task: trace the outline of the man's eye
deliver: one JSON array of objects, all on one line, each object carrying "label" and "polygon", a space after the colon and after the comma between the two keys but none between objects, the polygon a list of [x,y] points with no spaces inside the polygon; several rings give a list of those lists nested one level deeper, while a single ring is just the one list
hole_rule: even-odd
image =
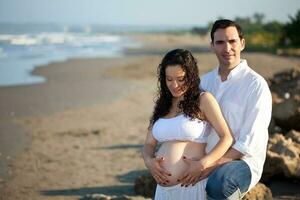
[{"label": "man's eye", "polygon": [[172,79],[167,79],[169,78],[165,79],[168,81],[172,81]]}]

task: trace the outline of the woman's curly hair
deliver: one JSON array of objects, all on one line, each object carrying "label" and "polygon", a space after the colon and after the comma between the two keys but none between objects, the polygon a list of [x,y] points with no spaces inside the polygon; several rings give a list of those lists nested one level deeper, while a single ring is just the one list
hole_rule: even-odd
[{"label": "woman's curly hair", "polygon": [[199,86],[200,82],[199,73],[196,60],[193,56],[190,51],[182,49],[176,49],[168,52],[164,57],[159,65],[157,69],[158,81],[158,85],[157,96],[155,102],[154,110],[152,116],[150,120],[149,128],[160,118],[168,114],[170,110],[172,103],[172,99],[173,97],[166,84],[166,68],[169,66],[173,66],[177,65],[181,66],[185,73],[184,80],[184,86],[186,90],[182,101],[180,101],[178,107],[183,112],[185,116],[189,116],[192,120],[196,118],[203,120],[203,116],[199,107],[199,98],[200,92]]}]

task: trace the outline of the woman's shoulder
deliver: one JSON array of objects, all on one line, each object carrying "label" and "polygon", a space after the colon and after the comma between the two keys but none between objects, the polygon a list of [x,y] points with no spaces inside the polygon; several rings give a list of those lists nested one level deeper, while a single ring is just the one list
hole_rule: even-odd
[{"label": "woman's shoulder", "polygon": [[200,109],[204,110],[202,109],[204,108],[208,105],[214,104],[216,101],[215,97],[209,92],[205,91],[200,93],[200,99],[199,97],[200,103]]},{"label": "woman's shoulder", "polygon": [[202,91],[200,94],[200,98],[199,99],[200,101],[203,100],[216,99],[214,97],[210,92],[206,91]]}]

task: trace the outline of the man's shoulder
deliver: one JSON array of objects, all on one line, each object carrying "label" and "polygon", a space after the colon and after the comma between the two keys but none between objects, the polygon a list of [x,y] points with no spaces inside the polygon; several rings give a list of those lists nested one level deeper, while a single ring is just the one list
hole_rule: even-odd
[{"label": "man's shoulder", "polygon": [[246,76],[247,77],[246,79],[252,83],[252,84],[257,86],[259,87],[263,87],[268,86],[266,79],[261,75],[252,69],[250,67],[249,70]]},{"label": "man's shoulder", "polygon": [[211,90],[209,89],[210,87],[212,82],[213,82],[215,74],[214,71],[216,69],[214,69],[210,71],[209,72],[204,74],[200,76],[200,88],[204,90]]},{"label": "man's shoulder", "polygon": [[204,80],[202,81],[207,80],[213,78],[215,74],[214,75],[214,71],[217,70],[215,68],[206,73],[200,76],[201,81]]}]

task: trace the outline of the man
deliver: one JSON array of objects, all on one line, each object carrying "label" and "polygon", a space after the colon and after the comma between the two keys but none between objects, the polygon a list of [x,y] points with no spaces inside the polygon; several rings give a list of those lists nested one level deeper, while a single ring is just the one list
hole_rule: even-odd
[{"label": "man", "polygon": [[[265,79],[250,68],[245,60],[241,59],[241,52],[245,47],[245,41],[243,37],[241,27],[236,23],[230,20],[222,19],[215,22],[211,31],[211,47],[218,59],[219,67],[206,74],[201,77],[201,88],[213,94],[219,103],[225,118],[236,141],[223,157],[213,166],[203,171],[192,171],[198,162],[190,158],[185,159],[188,164],[193,165],[180,180],[183,185],[187,186],[208,177],[206,189],[208,199],[241,199],[244,194],[257,184],[262,174],[264,161],[265,161],[268,136],[268,126],[270,121],[272,104],[271,94]],[[210,151],[218,141],[218,136],[212,128],[208,141],[207,151]]]}]

